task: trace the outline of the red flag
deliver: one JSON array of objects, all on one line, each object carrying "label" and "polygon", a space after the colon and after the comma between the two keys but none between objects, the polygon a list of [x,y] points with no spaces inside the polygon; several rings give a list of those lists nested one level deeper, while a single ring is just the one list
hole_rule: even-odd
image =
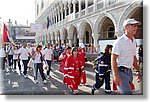
[{"label": "red flag", "polygon": [[5,24],[4,23],[3,30],[3,42],[6,43],[10,43],[10,39],[8,30]]}]

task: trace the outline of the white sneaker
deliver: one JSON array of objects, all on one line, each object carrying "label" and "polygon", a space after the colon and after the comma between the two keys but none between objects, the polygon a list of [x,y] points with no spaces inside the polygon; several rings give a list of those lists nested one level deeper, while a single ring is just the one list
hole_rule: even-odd
[{"label": "white sneaker", "polygon": [[48,81],[50,78],[51,77],[47,75],[46,77]]},{"label": "white sneaker", "polygon": [[37,84],[38,84],[38,80],[34,80],[34,83]]},{"label": "white sneaker", "polygon": [[43,83],[46,84],[47,82],[47,80],[44,80]]},{"label": "white sneaker", "polygon": [[28,75],[24,75],[25,78],[28,78]]}]

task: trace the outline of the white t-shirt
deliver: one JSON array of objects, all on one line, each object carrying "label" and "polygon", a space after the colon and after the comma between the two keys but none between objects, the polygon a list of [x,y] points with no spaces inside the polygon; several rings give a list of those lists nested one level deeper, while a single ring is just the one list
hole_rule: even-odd
[{"label": "white t-shirt", "polygon": [[133,65],[134,60],[134,56],[136,56],[136,42],[134,38],[133,39],[133,43],[124,33],[122,36],[115,41],[113,46],[112,53],[120,56],[118,57],[117,61],[118,63],[118,67],[123,66],[128,67],[126,68],[131,68]]},{"label": "white t-shirt", "polygon": [[43,50],[43,55],[45,55],[44,58],[46,60],[52,60],[52,56],[53,52],[52,49],[45,48],[47,49]]},{"label": "white t-shirt", "polygon": [[19,51],[20,55],[20,59],[23,60],[28,60],[28,57],[29,55],[28,52],[29,54],[28,49],[27,47],[25,48],[22,47]]},{"label": "white t-shirt", "polygon": [[9,55],[13,55],[13,49],[11,45],[7,45],[9,46],[6,46],[6,51],[8,54]]},{"label": "white t-shirt", "polygon": [[19,51],[18,50],[14,50],[13,59],[18,59]]},{"label": "white t-shirt", "polygon": [[41,60],[41,54],[36,52],[35,51],[35,56],[34,63],[42,63]]}]

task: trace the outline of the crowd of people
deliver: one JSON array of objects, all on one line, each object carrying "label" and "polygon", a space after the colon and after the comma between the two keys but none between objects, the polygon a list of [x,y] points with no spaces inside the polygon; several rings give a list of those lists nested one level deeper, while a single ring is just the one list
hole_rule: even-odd
[{"label": "crowd of people", "polygon": [[[52,62],[56,61],[60,61],[60,66],[59,71],[63,73],[64,77],[63,79],[63,83],[68,87],[73,94],[79,94],[78,89],[79,84],[85,85],[87,81],[86,80],[86,76],[85,63],[86,53],[89,53],[98,52],[98,56],[94,61],[94,69],[96,74],[95,77],[95,81],[96,83],[92,86],[91,90],[91,94],[94,94],[95,90],[100,88],[103,84],[105,81],[105,92],[106,94],[110,94],[112,89],[111,90],[110,81],[110,73],[112,70],[114,79],[113,80],[113,85],[119,94],[132,94],[132,89],[135,88],[133,82],[132,84],[133,76],[131,68],[135,69],[138,77],[138,81],[141,81],[141,75],[139,67],[137,62],[136,55],[136,43],[134,38],[133,37],[136,33],[138,26],[140,23],[137,21],[133,19],[127,19],[124,23],[124,25],[123,25],[125,33],[115,41],[114,45],[106,45],[105,50],[103,53],[100,49],[100,45],[95,51],[94,47],[90,45],[88,48],[88,52],[87,52],[85,47],[83,43],[79,43],[79,47],[62,46],[57,44],[53,45],[49,43],[45,46],[38,44],[35,46],[31,46],[31,44],[29,43],[24,42],[22,46],[11,44],[4,45],[0,47],[0,58],[1,62],[2,70],[6,71],[5,65],[8,61],[9,70],[11,68],[14,73],[18,67],[19,69],[20,74],[25,76],[23,77],[27,78],[28,76],[28,68],[33,68],[34,74],[34,81],[37,85],[38,83],[38,71],[39,71],[44,84],[48,83],[47,82],[47,79],[50,79],[51,75],[51,66]],[[142,63],[143,59],[143,51],[142,46],[140,46],[139,51],[139,64]],[[44,69],[43,71],[44,66],[46,66],[46,71],[47,71],[44,75]],[[22,71],[21,64],[21,60],[23,64],[23,69]]]}]

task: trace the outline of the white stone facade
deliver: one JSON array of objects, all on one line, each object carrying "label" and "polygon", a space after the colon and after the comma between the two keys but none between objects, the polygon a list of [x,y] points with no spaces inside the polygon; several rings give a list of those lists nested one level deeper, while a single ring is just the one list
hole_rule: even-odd
[{"label": "white stone facade", "polygon": [[[98,40],[105,39],[112,39],[117,37],[123,34],[123,29],[122,25],[124,20],[132,17],[142,22],[143,22],[143,0],[35,0],[36,12],[36,23],[41,24],[42,24],[44,29],[40,32],[36,34],[36,42],[46,41],[51,43],[54,44],[59,43],[64,44],[68,43],[72,46],[74,44],[82,43],[87,44],[94,44],[94,46],[97,46],[98,42]],[[135,38],[142,38],[143,32],[143,25],[141,25],[138,33]]]}]

